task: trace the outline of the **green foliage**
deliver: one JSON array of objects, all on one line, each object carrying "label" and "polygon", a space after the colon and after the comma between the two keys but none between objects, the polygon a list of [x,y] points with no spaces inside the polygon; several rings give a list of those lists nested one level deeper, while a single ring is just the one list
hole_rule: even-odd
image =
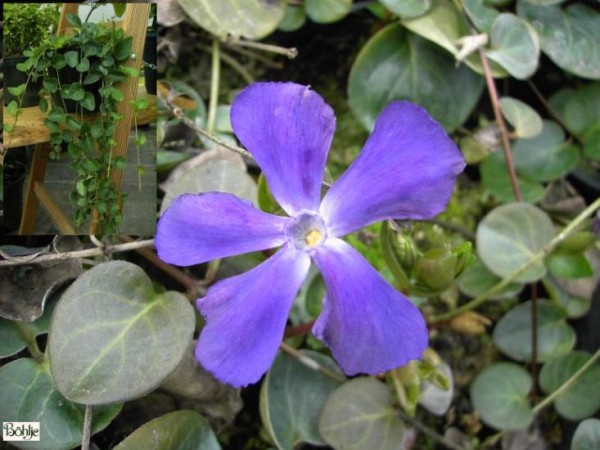
[{"label": "green foliage", "polygon": [[56,4],[24,3],[4,3],[3,6],[3,56],[18,56],[22,55],[24,51],[33,47],[46,40],[58,24],[59,12]]}]

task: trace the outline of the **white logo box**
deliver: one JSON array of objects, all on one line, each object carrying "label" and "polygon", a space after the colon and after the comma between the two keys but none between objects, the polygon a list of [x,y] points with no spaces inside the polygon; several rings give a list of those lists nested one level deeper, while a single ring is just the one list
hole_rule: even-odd
[{"label": "white logo box", "polygon": [[40,441],[40,422],[2,422],[2,436],[4,441]]}]

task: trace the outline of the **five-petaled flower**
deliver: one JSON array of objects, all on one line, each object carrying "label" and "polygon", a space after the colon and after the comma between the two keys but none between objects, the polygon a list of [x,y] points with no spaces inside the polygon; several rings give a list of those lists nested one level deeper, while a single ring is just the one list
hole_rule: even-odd
[{"label": "five-petaled flower", "polygon": [[196,351],[198,361],[219,379],[237,387],[258,381],[274,361],[294,298],[306,276],[312,259],[322,274],[326,287],[323,309],[313,328],[313,333],[330,347],[332,354],[346,374],[377,373],[401,366],[419,357],[428,344],[428,333],[422,314],[407,298],[388,284],[368,262],[340,237],[372,223],[388,219],[429,219],[442,211],[450,198],[454,183],[465,164],[459,151],[438,123],[422,108],[406,101],[391,102],[380,114],[371,135],[358,157],[321,199],[321,188],[327,155],[335,129],[335,114],[321,97],[307,87],[291,83],[260,82],[245,88],[234,100],[231,111],[231,122],[236,135],[251,153],[263,171],[274,197],[289,217],[270,215],[231,194],[215,192],[183,195],[175,199],[159,221],[155,242],[159,257],[166,262],[186,266],[243,253],[281,247],[274,255],[248,272],[216,283],[196,304],[206,320]]}]

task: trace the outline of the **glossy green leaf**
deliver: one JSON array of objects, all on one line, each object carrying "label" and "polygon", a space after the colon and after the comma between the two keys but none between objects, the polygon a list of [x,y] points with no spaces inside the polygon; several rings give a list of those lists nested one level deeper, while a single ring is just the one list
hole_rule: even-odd
[{"label": "glossy green leaf", "polygon": [[550,276],[546,276],[542,280],[545,289],[551,299],[565,310],[569,318],[579,318],[585,315],[589,310],[591,306],[591,298],[587,298],[570,294],[561,286],[558,283],[555,279]]},{"label": "glossy green leaf", "polygon": [[465,121],[479,98],[483,85],[483,79],[464,66],[456,68],[452,58],[436,46],[417,36],[408,32],[400,24],[392,24],[380,31],[362,48],[351,69],[348,86],[349,103],[354,113],[363,126],[368,130],[372,129],[376,118],[381,111],[390,101],[404,99],[420,104],[450,132]]},{"label": "glossy green leaf", "polygon": [[[480,165],[480,170],[482,181],[482,185],[501,201],[506,203],[514,201],[515,198],[502,150],[498,150],[487,157],[483,161]],[[543,186],[538,182],[522,178],[517,176],[517,181],[524,201],[530,203],[534,203],[542,200],[545,194]]]},{"label": "glossy green leaf", "polygon": [[583,85],[577,89],[569,88],[562,89],[553,95],[549,101],[562,120],[568,130],[575,135],[582,135],[593,127],[600,125],[600,83],[597,82]]},{"label": "glossy green leaf", "polygon": [[335,22],[341,19],[349,13],[352,5],[352,0],[304,0],[305,9],[307,15],[312,21],[323,24]]},{"label": "glossy green leaf", "polygon": [[[0,368],[0,386],[6,387],[10,385],[10,389],[0,389],[0,421],[39,422],[41,440],[37,442],[18,442],[18,447],[23,449],[62,450],[76,447],[81,443],[84,413],[84,407],[68,401],[55,389],[47,362],[39,363],[33,360],[24,358],[12,362]],[[105,428],[119,412],[122,404],[94,408],[93,412],[92,433],[98,432]]]},{"label": "glossy green leaf", "polygon": [[[492,210],[479,224],[476,237],[478,252],[480,257],[484,263],[492,272],[501,277],[506,277],[533,258],[554,236],[554,227],[551,220],[546,213],[534,206],[526,203],[512,203],[500,206]],[[514,280],[520,282],[528,282],[537,280],[545,274],[545,267],[542,261],[538,261]]]},{"label": "glossy green leaf", "polygon": [[338,387],[327,399],[322,411],[319,423],[319,430],[325,441],[334,448],[349,450],[397,450],[403,440],[404,432],[404,425],[395,412],[392,406],[395,400],[389,388],[381,382],[373,378],[361,377],[347,382]]},{"label": "glossy green leaf", "polygon": [[288,4],[286,7],[284,16],[282,20],[279,24],[278,29],[282,31],[289,32],[294,31],[299,29],[303,26],[306,21],[306,12],[303,6],[296,5],[292,5]]},{"label": "glossy green leaf", "polygon": [[514,430],[527,427],[533,421],[533,413],[527,398],[532,385],[532,378],[524,368],[512,363],[500,362],[489,365],[477,376],[471,385],[470,390],[471,401],[479,413],[481,418],[485,423],[498,430]]},{"label": "glossy green leaf", "polygon": [[462,4],[468,16],[479,31],[485,33],[489,34],[493,23],[500,13],[492,7],[488,6],[488,2],[481,0],[463,0]]},{"label": "glossy green leaf", "polygon": [[[465,272],[459,280],[459,288],[462,293],[470,297],[476,297],[482,294],[500,282],[502,280],[495,275],[482,263],[480,259],[477,259]],[[505,287],[491,297],[492,300],[501,300],[516,297],[523,288],[523,284],[519,283],[511,283]]]},{"label": "glossy green leaf", "polygon": [[89,59],[84,57],[79,62],[76,67],[76,70],[79,72],[85,72],[89,70],[90,66],[90,64]]},{"label": "glossy green leaf", "polygon": [[597,450],[600,446],[600,419],[595,418],[591,418],[583,421],[579,424],[573,436],[570,450]]},{"label": "glossy green leaf", "polygon": [[[580,376],[563,392],[559,394],[553,402],[556,410],[562,417],[572,421],[582,420],[594,414],[600,407],[600,364],[596,363],[589,368]],[[539,380],[540,386],[545,393],[549,394],[556,390],[592,357],[588,352],[575,351],[549,361],[541,368]]]},{"label": "glossy green leaf", "polygon": [[594,126],[590,127],[584,135],[583,138],[584,141],[583,150],[584,155],[588,158],[596,160],[600,160],[600,121]]},{"label": "glossy green leaf", "polygon": [[56,307],[50,329],[48,346],[52,373],[59,390],[70,400],[87,404],[104,404],[132,399],[150,391],[163,381],[180,363],[191,340],[195,322],[194,312],[188,300],[179,292],[156,293],[148,276],[136,265],[121,261],[110,261],[96,266],[79,277],[64,294]]},{"label": "glossy green leaf", "polygon": [[102,74],[99,72],[91,72],[86,75],[86,76],[83,82],[84,85],[88,85],[94,83],[102,78]]},{"label": "glossy green leaf", "polygon": [[128,60],[132,52],[133,38],[132,36],[129,36],[122,40],[121,40],[115,45],[113,54],[115,59],[118,61]]},{"label": "glossy green leaf", "polygon": [[594,271],[588,259],[582,254],[565,254],[557,253],[549,256],[546,261],[546,265],[550,273],[555,276],[560,278],[575,279],[589,277],[594,275]]},{"label": "glossy green leaf", "polygon": [[49,77],[47,77],[42,80],[43,87],[49,91],[51,93],[55,93],[58,89],[58,82],[57,78]]},{"label": "glossy green leaf", "polygon": [[503,115],[510,124],[514,127],[517,137],[522,138],[531,138],[536,136],[542,132],[543,125],[542,120],[538,113],[528,105],[520,100],[509,97],[502,97],[499,101],[500,108]]},{"label": "glossy green leaf", "polygon": [[142,449],[163,450],[220,450],[221,448],[211,427],[207,420],[195,411],[179,410],[159,417],[144,424],[113,449],[116,450],[138,450]]},{"label": "glossy green leaf", "polygon": [[490,44],[491,50],[485,52],[488,58],[498,63],[514,77],[518,79],[525,79],[534,74],[537,69],[539,62],[540,50],[537,36],[535,30],[525,21],[510,13],[502,13],[494,20],[490,33]]},{"label": "glossy green leaf", "polygon": [[216,36],[224,37],[230,34],[236,37],[243,37],[249,39],[261,39],[275,30],[283,18],[286,4],[286,0],[260,0],[251,2],[236,0],[179,0],[180,5],[194,22]]},{"label": "glossy green leaf", "polygon": [[25,83],[22,84],[14,87],[9,87],[7,88],[10,94],[16,97],[20,96],[25,91],[27,84]]},{"label": "glossy green leaf", "polygon": [[[321,373],[303,364],[298,360],[280,352],[261,387],[260,410],[262,421],[277,448],[293,450],[296,444],[303,442],[321,445],[326,445],[318,430],[319,415],[327,396],[337,388],[339,384]],[[327,356],[311,351],[303,351],[305,355],[328,369],[341,374],[335,363]]]},{"label": "glossy green leaf", "polygon": [[[18,104],[16,100],[11,100],[7,106],[7,111],[11,116],[15,116],[19,108]],[[4,127],[5,131],[6,129],[6,124]]]},{"label": "glossy green leaf", "polygon": [[585,4],[573,4],[565,8],[557,5],[551,6],[542,6],[534,5],[525,0],[518,0],[517,9],[519,16],[528,21],[536,30],[539,36],[541,48],[555,64],[567,71],[584,78],[600,79],[600,54],[595,43],[600,42],[600,13]]},{"label": "glossy green leaf", "polygon": [[95,108],[95,99],[94,95],[90,92],[85,92],[84,98],[80,101],[81,106],[86,109],[92,112]]},{"label": "glossy green leaf", "polygon": [[118,89],[117,88],[113,88],[112,90],[111,88],[111,97],[116,101],[122,101],[124,97],[123,96],[122,92]]},{"label": "glossy green leaf", "polygon": [[404,18],[411,18],[419,16],[427,12],[431,6],[432,0],[380,0],[381,3],[392,12]]},{"label": "glossy green leaf", "polygon": [[26,343],[15,321],[0,318],[0,358],[11,356],[21,351],[26,347]]},{"label": "glossy green leaf", "polygon": [[[567,316],[565,312],[548,300],[541,299],[537,300],[537,329],[538,341],[537,361],[544,362],[567,353],[575,346],[575,333],[571,326],[566,322]],[[531,300],[516,306],[501,318],[494,329],[493,338],[495,345],[505,354],[518,361],[531,361],[531,339],[532,332],[531,323]]]},{"label": "glossy green leaf", "polygon": [[519,139],[513,143],[513,154],[515,165],[519,174],[531,180],[542,181],[548,181],[565,175],[575,167],[579,158],[579,153],[577,147],[565,141],[565,134],[561,127],[553,121],[544,120],[541,133],[531,139]]},{"label": "glossy green leaf", "polygon": [[77,66],[79,59],[79,55],[77,51],[69,51],[64,54],[66,62],[68,66],[74,68]]},{"label": "glossy green leaf", "polygon": [[[472,34],[468,26],[462,13],[457,8],[454,3],[443,0],[432,0],[431,6],[427,13],[414,18],[405,18],[401,21],[402,25],[413,32],[445,49],[451,54],[456,57],[459,55],[460,49],[458,44],[461,39]],[[484,73],[478,53],[475,52],[462,61],[470,68],[480,74]],[[490,61],[490,68],[494,76],[499,77],[509,76],[507,72],[493,61]]]}]

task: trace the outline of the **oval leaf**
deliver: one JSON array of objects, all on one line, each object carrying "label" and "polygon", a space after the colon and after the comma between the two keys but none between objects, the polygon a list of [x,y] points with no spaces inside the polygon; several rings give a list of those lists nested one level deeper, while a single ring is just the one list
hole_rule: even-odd
[{"label": "oval leaf", "polygon": [[170,413],[149,421],[139,428],[113,449],[116,450],[137,450],[141,449],[164,450],[220,450],[221,448],[207,420],[196,412],[183,410]]},{"label": "oval leaf", "polygon": [[[41,364],[31,359],[22,358],[0,368],[0,386],[10,386],[10,389],[0,389],[0,422],[6,421],[25,422],[39,422],[41,441],[37,442],[20,442],[19,448],[31,449],[60,450],[72,448],[81,444],[84,413],[84,407],[68,401],[55,389],[47,361]],[[92,433],[98,432],[105,428],[119,412],[122,404],[94,408],[93,412]]]},{"label": "oval leaf", "polygon": [[[600,364],[594,364],[582,374],[564,391],[558,395],[554,401],[554,407],[561,416],[572,421],[578,421],[593,415],[600,407]],[[539,382],[542,389],[548,394],[556,390],[590,359],[591,355],[586,352],[576,351],[551,360],[546,363],[540,372]]]},{"label": "oval leaf", "polygon": [[600,446],[600,419],[592,418],[583,421],[579,424],[573,436],[573,439],[571,445],[571,450],[597,450]]},{"label": "oval leaf", "polygon": [[431,5],[431,0],[380,0],[381,3],[392,12],[400,16],[410,18],[419,16],[427,12]]},{"label": "oval leaf", "polygon": [[495,19],[490,32],[490,36],[491,50],[485,52],[488,58],[498,63],[514,77],[518,79],[525,79],[534,74],[538,67],[540,50],[537,36],[534,29],[525,21],[514,15],[509,13],[502,13]]},{"label": "oval leaf", "polygon": [[380,31],[364,46],[353,64],[350,74],[348,88],[349,103],[355,115],[366,129],[371,130],[379,113],[390,101],[405,99],[419,104],[426,108],[432,116],[442,124],[447,131],[453,130],[464,122],[472,110],[480,96],[483,85],[483,79],[464,66],[456,67],[452,57],[436,46],[417,36],[408,32],[400,24],[392,24]]},{"label": "oval leaf", "polygon": [[236,0],[179,0],[180,5],[190,17],[194,21],[200,26],[218,37],[225,37],[229,35],[251,39],[261,39],[275,30],[283,18],[286,4],[286,0],[259,0],[248,2],[240,2]]},{"label": "oval leaf", "polygon": [[[470,297],[476,297],[482,294],[500,282],[502,280],[495,275],[482,263],[480,259],[477,259],[465,272],[459,279],[459,288],[462,293]],[[513,298],[517,296],[523,288],[523,284],[517,283],[511,283],[492,296],[490,300],[501,300],[509,298]]]},{"label": "oval leaf", "polygon": [[547,181],[555,179],[565,175],[575,167],[579,158],[579,153],[577,147],[565,141],[564,131],[555,122],[544,120],[541,133],[530,139],[518,139],[513,145],[513,153],[515,165],[520,175],[532,180]]},{"label": "oval leaf", "polygon": [[[566,354],[575,346],[575,332],[566,321],[567,316],[564,311],[547,300],[539,299],[537,303],[537,335],[538,339],[537,358],[538,362],[544,362],[555,357]],[[493,338],[495,345],[505,354],[518,361],[530,361],[532,352],[531,340],[532,334],[531,322],[532,324],[531,300],[516,306],[501,318],[494,329]]]},{"label": "oval leaf", "polygon": [[349,13],[352,5],[352,0],[305,0],[304,2],[306,13],[310,19],[315,22],[324,24],[327,23],[331,23],[340,20]]},{"label": "oval leaf", "polygon": [[563,9],[559,6],[536,6],[525,0],[519,0],[517,6],[518,15],[532,24],[539,35],[541,48],[555,64],[567,71],[585,78],[600,79],[600,54],[597,50],[595,43],[600,42],[600,14],[593,9],[583,4],[575,4]]},{"label": "oval leaf", "polygon": [[499,101],[501,112],[509,123],[513,126],[518,137],[523,138],[530,138],[536,136],[541,133],[543,125],[542,120],[538,113],[528,105],[520,100],[509,97],[502,97]]},{"label": "oval leaf", "polygon": [[128,262],[112,261],[96,266],[79,277],[69,288],[58,303],[51,323],[48,346],[53,377],[61,393],[70,400],[87,404],[100,404],[128,400],[139,396],[153,389],[173,371],[181,361],[191,341],[195,323],[194,311],[185,296],[177,292],[155,293],[151,281],[141,268]]},{"label": "oval leaf", "polygon": [[566,88],[559,91],[550,98],[550,102],[562,120],[566,128],[572,133],[580,136],[594,127],[600,125],[600,83],[596,82],[579,87],[577,90],[570,88]]},{"label": "oval leaf", "polygon": [[319,429],[326,442],[333,447],[348,450],[397,450],[402,442],[404,434],[404,425],[392,408],[394,398],[387,386],[374,378],[360,377],[345,383],[331,394],[324,405],[319,423]]},{"label": "oval leaf", "polygon": [[[263,424],[267,429],[277,448],[292,450],[297,443],[306,442],[318,445],[326,445],[318,430],[319,415],[327,396],[340,385],[336,382],[288,355],[279,353],[261,388],[260,411]],[[327,368],[341,374],[335,363],[329,358],[321,354],[304,350],[303,354]]]},{"label": "oval leaf", "polygon": [[[512,203],[497,207],[488,214],[480,223],[477,229],[476,241],[479,255],[483,262],[492,272],[501,277],[506,277],[533,258],[554,236],[554,228],[551,220],[546,213],[534,206],[526,203]],[[519,276],[514,281],[521,282],[534,281],[544,276],[546,269],[541,260]]]},{"label": "oval leaf", "polygon": [[527,427],[533,421],[533,413],[527,398],[532,385],[532,379],[528,372],[516,364],[501,362],[492,364],[483,370],[474,380],[470,388],[470,394],[473,404],[478,411],[483,421],[494,428],[501,430],[513,430]]}]

